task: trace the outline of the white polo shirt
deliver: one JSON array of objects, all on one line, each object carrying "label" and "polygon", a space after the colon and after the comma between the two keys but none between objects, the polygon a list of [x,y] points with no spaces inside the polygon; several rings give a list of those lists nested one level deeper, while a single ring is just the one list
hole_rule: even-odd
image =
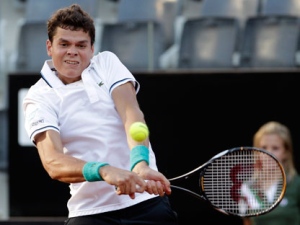
[{"label": "white polo shirt", "polygon": [[[54,130],[59,132],[64,146],[64,153],[86,161],[93,161],[106,162],[113,166],[128,170],[130,169],[130,150],[128,146],[125,131],[120,117],[115,108],[111,94],[114,88],[127,82],[132,82],[135,86],[137,93],[139,90],[139,84],[128,70],[113,53],[107,51],[100,53],[93,57],[89,66],[83,71],[81,80],[67,85],[63,84],[56,74],[53,70],[53,65],[51,60],[46,61],[41,71],[42,78],[37,81],[29,90],[23,102],[23,107],[25,115],[25,127],[28,134],[33,143],[35,135],[46,130]],[[81,216],[100,213],[125,208],[156,196],[146,193],[140,194],[136,193],[136,197],[133,201],[129,196],[125,195],[118,196],[115,192],[115,187],[103,181],[97,182],[88,182],[74,183],[70,184],[70,190],[71,196],[68,202],[69,217]],[[150,152],[150,167],[157,170],[155,156],[150,144],[149,150]]]}]

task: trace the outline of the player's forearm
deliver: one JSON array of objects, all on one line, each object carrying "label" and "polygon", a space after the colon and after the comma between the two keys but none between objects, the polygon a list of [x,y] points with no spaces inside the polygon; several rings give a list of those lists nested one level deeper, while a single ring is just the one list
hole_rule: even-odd
[{"label": "player's forearm", "polygon": [[38,150],[39,155],[44,168],[51,178],[57,180],[68,183],[75,182],[81,182],[85,180],[82,174],[82,168],[86,162],[77,158],[70,156],[65,154],[63,145],[60,139],[59,133],[49,130],[39,134],[35,138],[36,142],[36,146]]},{"label": "player's forearm", "polygon": [[50,160],[44,160],[43,165],[45,169],[49,175],[52,179],[67,183],[74,183],[81,182],[85,181],[85,179],[82,172],[82,169],[86,162],[67,155],[61,155],[59,158]]}]

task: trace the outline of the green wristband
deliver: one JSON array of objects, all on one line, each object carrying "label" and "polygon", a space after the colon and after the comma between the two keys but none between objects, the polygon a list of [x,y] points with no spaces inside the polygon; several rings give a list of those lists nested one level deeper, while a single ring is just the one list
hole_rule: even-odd
[{"label": "green wristband", "polygon": [[149,150],[146,146],[142,145],[137,145],[131,149],[130,156],[130,166],[131,164],[130,170],[132,171],[136,164],[142,161],[145,161],[149,166]]},{"label": "green wristband", "polygon": [[84,166],[82,170],[82,173],[86,181],[93,182],[98,181],[102,181],[103,179],[100,174],[99,171],[100,168],[106,165],[108,165],[108,163],[96,162],[87,162]]}]

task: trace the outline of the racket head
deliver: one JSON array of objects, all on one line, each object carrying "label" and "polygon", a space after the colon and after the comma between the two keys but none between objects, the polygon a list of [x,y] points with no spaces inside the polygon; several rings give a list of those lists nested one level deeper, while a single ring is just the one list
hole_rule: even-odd
[{"label": "racket head", "polygon": [[211,159],[201,171],[200,180],[200,191],[204,198],[209,201],[211,205],[223,213],[243,217],[249,217],[261,215],[271,211],[279,204],[283,197],[286,189],[286,176],[282,166],[275,156],[265,150],[253,147],[237,147],[222,152]]}]

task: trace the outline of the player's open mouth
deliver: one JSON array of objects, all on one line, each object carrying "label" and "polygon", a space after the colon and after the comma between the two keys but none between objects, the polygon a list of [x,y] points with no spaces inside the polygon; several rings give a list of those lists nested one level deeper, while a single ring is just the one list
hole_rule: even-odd
[{"label": "player's open mouth", "polygon": [[75,61],[65,61],[66,63],[76,65],[74,64],[79,64],[79,62]]}]

